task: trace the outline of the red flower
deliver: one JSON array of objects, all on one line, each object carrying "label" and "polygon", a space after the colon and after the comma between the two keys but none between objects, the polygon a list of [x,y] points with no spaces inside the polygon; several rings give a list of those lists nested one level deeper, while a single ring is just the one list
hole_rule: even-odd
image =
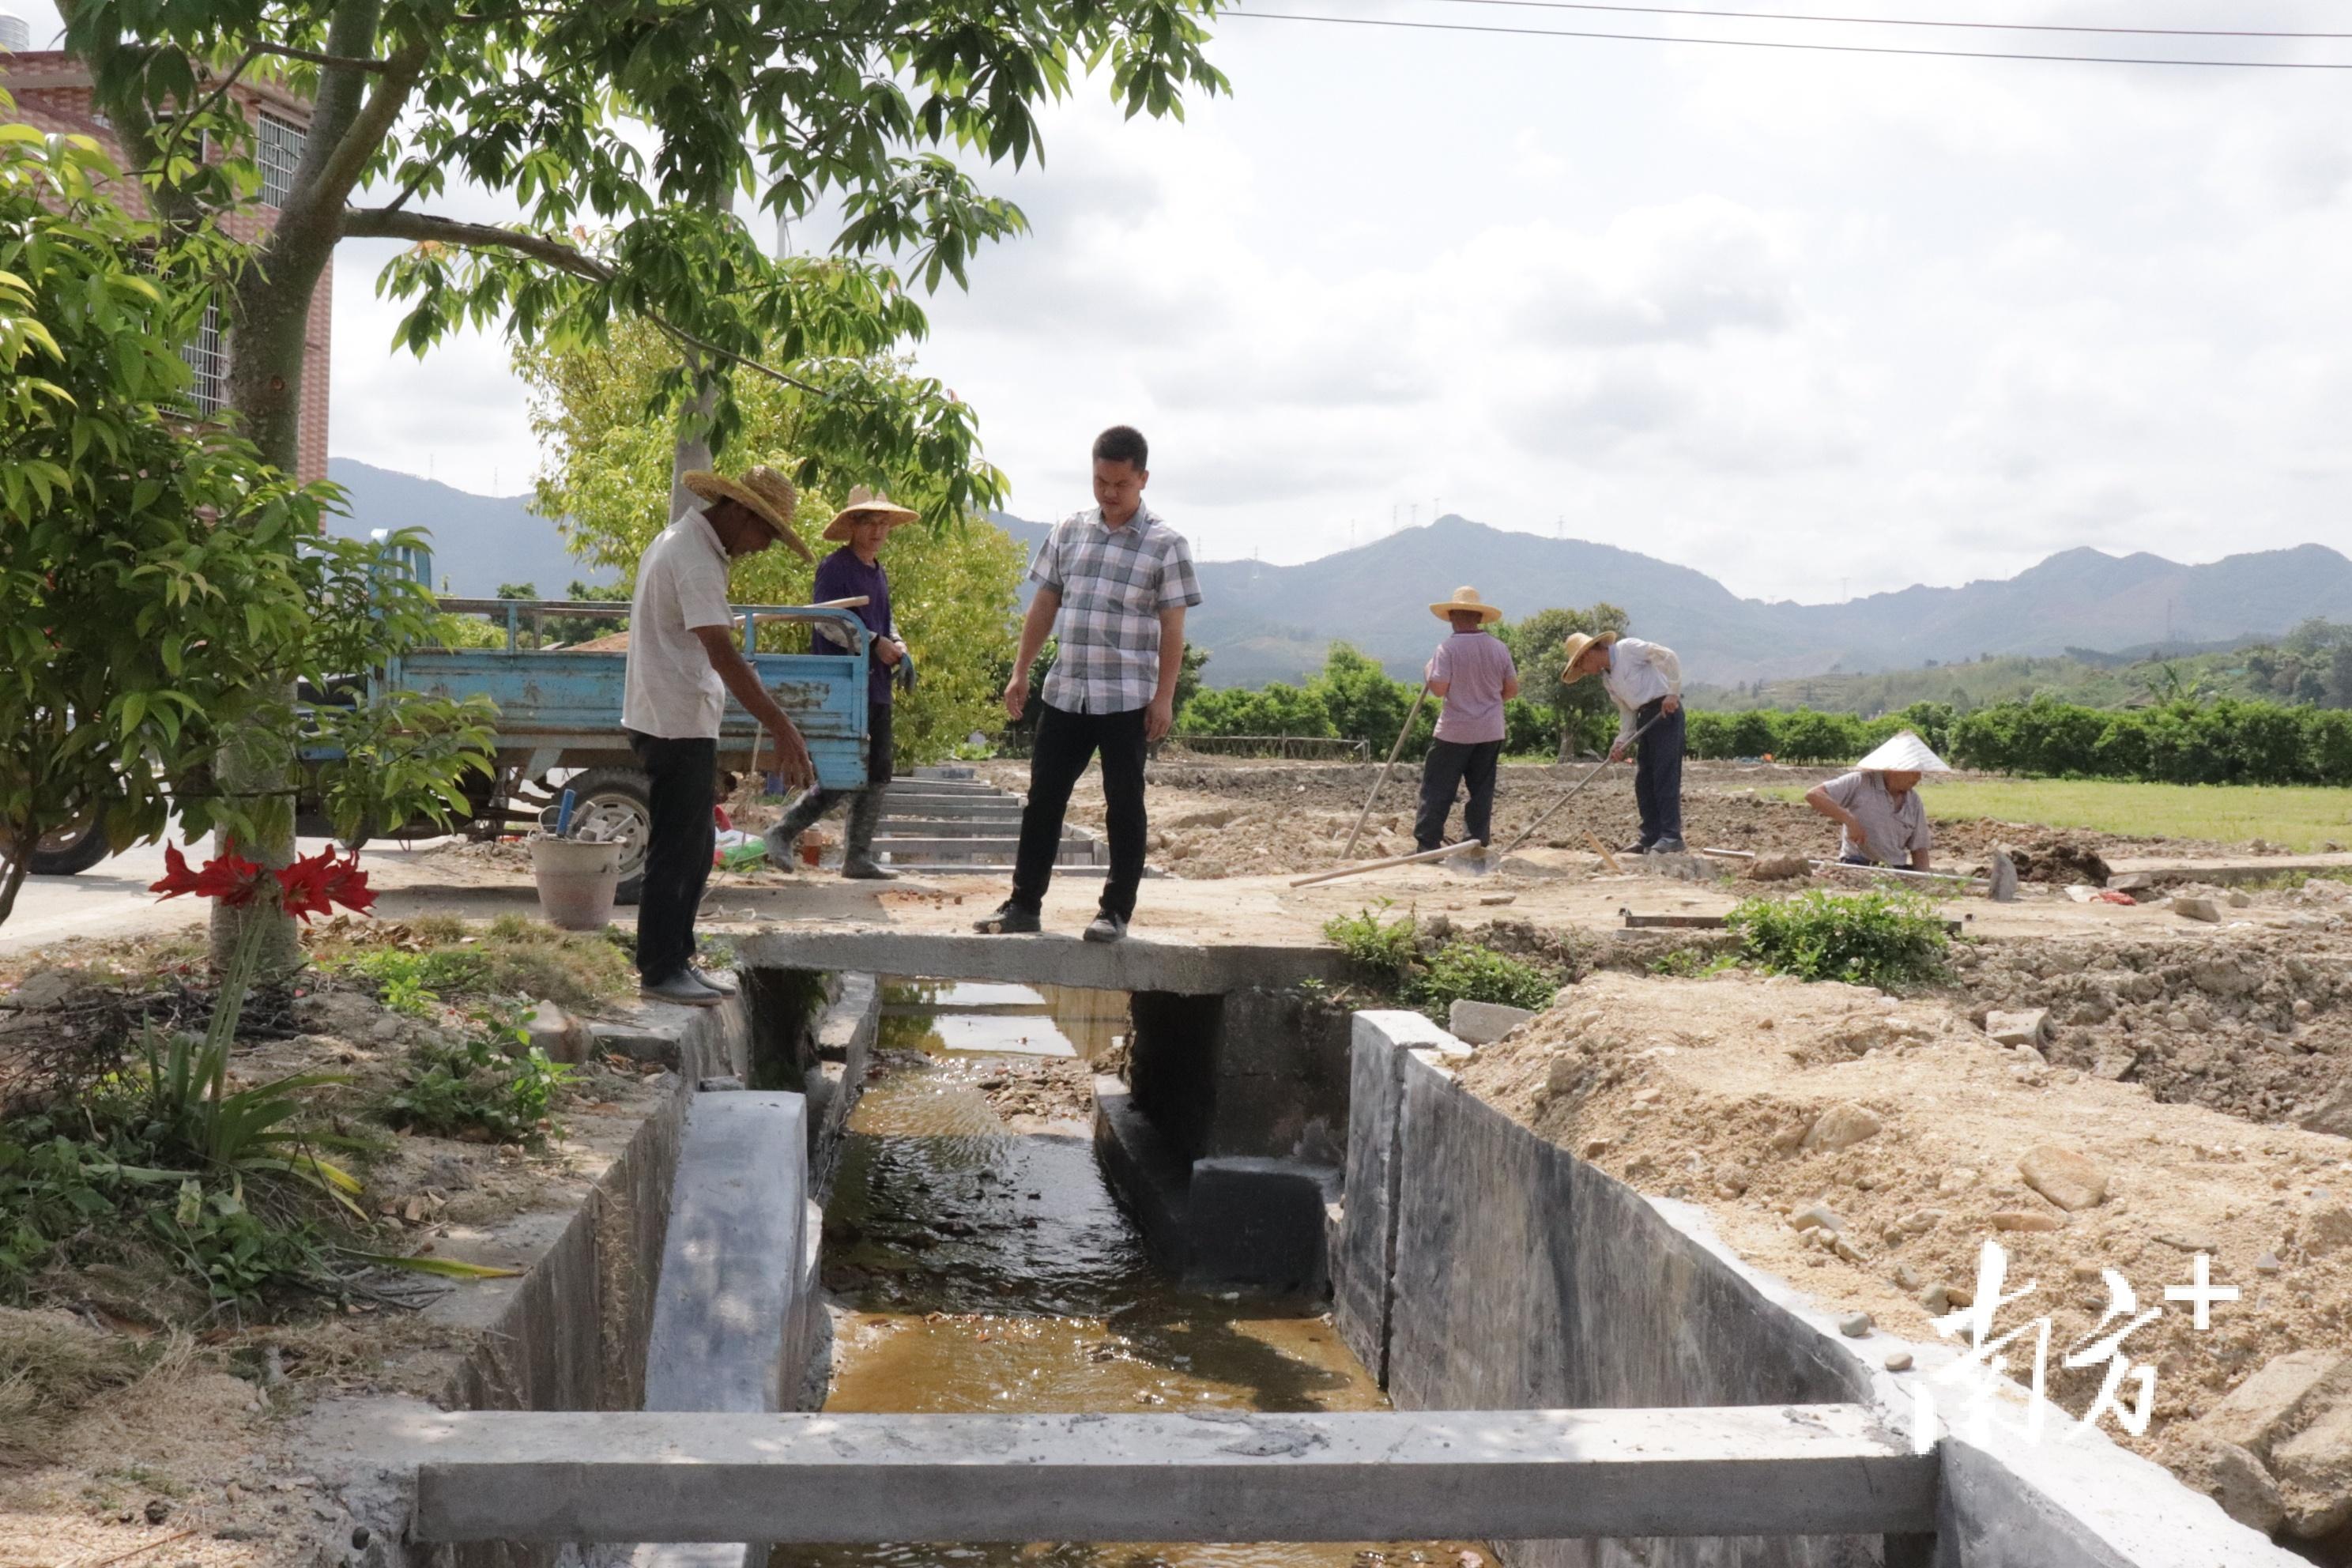
[{"label": "red flower", "polygon": [[284,910],[308,922],[313,914],[328,914],[338,904],[355,912],[367,913],[376,896],[367,886],[365,872],[358,870],[356,851],[342,859],[331,848],[299,859],[275,873],[281,889],[280,901]]},{"label": "red flower", "polygon": [[148,889],[166,899],[189,893],[214,898],[232,906],[241,906],[252,900],[265,881],[261,867],[231,852],[205,862],[201,868],[192,871],[184,856],[176,846],[165,846],[166,875]]}]

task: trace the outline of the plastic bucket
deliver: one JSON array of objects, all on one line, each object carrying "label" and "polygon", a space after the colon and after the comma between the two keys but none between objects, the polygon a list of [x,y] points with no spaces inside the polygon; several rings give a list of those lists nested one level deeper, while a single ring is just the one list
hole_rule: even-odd
[{"label": "plastic bucket", "polygon": [[560,929],[583,931],[602,931],[611,920],[619,876],[621,846],[541,837],[530,840],[534,874],[542,916]]}]

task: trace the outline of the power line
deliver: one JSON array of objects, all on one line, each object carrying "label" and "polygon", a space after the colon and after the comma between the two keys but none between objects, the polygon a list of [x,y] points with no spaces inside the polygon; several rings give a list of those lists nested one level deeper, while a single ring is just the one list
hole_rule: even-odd
[{"label": "power line", "polygon": [[2000,22],[1797,14],[1601,3],[1597,0],[1438,0],[1442,3],[1494,5],[1519,8],[1847,25],[2124,36],[2214,37],[2303,40],[2341,40],[2352,38],[2352,33],[2304,31],[2152,27]]},{"label": "power line", "polygon": [[2301,61],[2128,57],[1913,47],[1521,27],[1474,24],[1419,22],[1392,18],[1351,17],[1235,9],[1221,14],[1225,16],[1426,31],[1683,44],[1887,56],[2179,67],[2326,70],[2352,70],[2352,62]]}]

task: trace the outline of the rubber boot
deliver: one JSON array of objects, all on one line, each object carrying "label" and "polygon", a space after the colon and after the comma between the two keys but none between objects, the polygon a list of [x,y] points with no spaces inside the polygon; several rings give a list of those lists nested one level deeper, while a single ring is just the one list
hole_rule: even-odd
[{"label": "rubber boot", "polygon": [[770,862],[790,869],[793,863],[794,841],[821,817],[831,800],[822,792],[813,790],[804,793],[786,812],[783,817],[764,831],[762,839]]},{"label": "rubber boot", "polygon": [[841,875],[851,879],[896,879],[898,874],[882,867],[873,857],[871,844],[886,805],[884,790],[874,785],[859,791],[848,812],[845,834],[845,855]]}]

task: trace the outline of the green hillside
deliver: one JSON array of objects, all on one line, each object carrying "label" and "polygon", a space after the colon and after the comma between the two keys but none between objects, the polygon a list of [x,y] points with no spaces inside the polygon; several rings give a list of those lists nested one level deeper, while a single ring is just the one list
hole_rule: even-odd
[{"label": "green hillside", "polygon": [[2310,620],[2280,639],[2142,657],[2101,654],[2077,648],[2053,657],[1995,657],[1866,674],[1826,674],[1724,686],[1693,684],[1688,693],[1693,708],[1721,711],[1807,708],[1873,717],[1921,702],[1948,703],[1960,711],[2040,697],[2095,708],[2115,708],[2189,698],[2233,698],[2339,709],[2352,708],[2352,623]]}]

